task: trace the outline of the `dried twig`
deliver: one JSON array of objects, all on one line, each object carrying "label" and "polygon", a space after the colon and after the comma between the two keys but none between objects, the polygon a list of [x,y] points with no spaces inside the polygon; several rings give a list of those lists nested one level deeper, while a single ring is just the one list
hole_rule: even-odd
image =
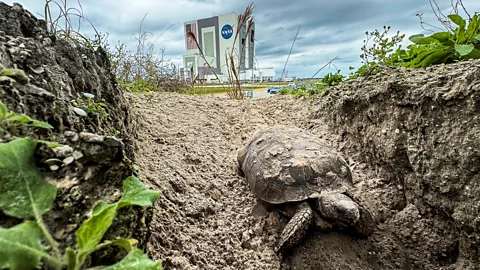
[{"label": "dried twig", "polygon": [[331,64],[334,61],[339,59],[339,58],[338,54],[336,57],[332,59],[320,68],[310,79],[310,80],[314,79],[315,76],[322,70],[327,66]]}]

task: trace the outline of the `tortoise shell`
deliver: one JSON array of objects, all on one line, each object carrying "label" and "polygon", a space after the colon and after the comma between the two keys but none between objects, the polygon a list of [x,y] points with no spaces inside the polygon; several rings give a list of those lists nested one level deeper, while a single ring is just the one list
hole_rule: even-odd
[{"label": "tortoise shell", "polygon": [[353,186],[351,171],[343,158],[331,147],[310,133],[299,128],[279,125],[257,132],[250,140],[244,148],[240,150],[237,157],[239,168],[245,176],[252,191],[262,200],[274,204],[302,201],[311,198],[315,198],[322,194],[330,192],[337,192],[344,193]]}]

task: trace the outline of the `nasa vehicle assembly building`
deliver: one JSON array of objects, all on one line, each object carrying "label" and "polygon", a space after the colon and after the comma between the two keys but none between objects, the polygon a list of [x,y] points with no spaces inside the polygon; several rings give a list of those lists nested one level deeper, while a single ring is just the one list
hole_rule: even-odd
[{"label": "nasa vehicle assembly building", "polygon": [[[180,70],[182,77],[189,80],[198,76],[199,78],[209,82],[217,79],[205,62],[207,61],[223,83],[228,81],[227,61],[226,57],[234,48],[237,59],[235,59],[235,65],[240,64],[240,79],[243,81],[268,81],[273,80],[275,73],[273,68],[260,69],[256,66],[255,51],[255,24],[250,27],[250,33],[247,33],[248,26],[243,26],[236,40],[235,37],[237,29],[238,15],[234,13],[213,17],[187,22],[184,23],[184,33],[185,37],[186,53],[183,57],[183,62],[184,68]],[[186,34],[191,31],[196,37],[205,57],[205,60],[201,57],[199,48],[193,39]]]}]

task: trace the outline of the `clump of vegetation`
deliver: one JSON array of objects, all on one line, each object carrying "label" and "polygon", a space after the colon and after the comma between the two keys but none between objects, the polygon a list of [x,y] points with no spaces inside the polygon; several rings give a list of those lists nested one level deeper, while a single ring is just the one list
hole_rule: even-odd
[{"label": "clump of vegetation", "polygon": [[106,110],[107,106],[105,103],[101,102],[97,102],[93,100],[95,96],[93,94],[87,93],[83,93],[83,95],[85,99],[81,98],[77,98],[76,102],[79,107],[88,115],[89,114],[94,115],[101,118],[101,119],[105,119],[109,115]]},{"label": "clump of vegetation", "polygon": [[[328,93],[328,87],[335,85],[343,81],[376,74],[387,67],[423,68],[431,65],[445,63],[451,63],[471,59],[480,59],[480,16],[477,12],[472,16],[469,15],[461,0],[452,3],[453,10],[451,14],[445,16],[441,13],[440,9],[434,0],[430,0],[432,9],[438,20],[445,28],[445,30],[439,28],[435,31],[427,29],[423,26],[428,24],[422,21],[422,15],[416,15],[420,17],[422,29],[433,32],[431,35],[418,34],[410,36],[409,39],[412,43],[404,49],[401,44],[406,36],[398,31],[393,35],[389,36],[390,26],[383,26],[382,31],[376,30],[369,32],[365,32],[366,37],[361,48],[362,52],[360,56],[362,60],[362,64],[355,72],[353,67],[349,68],[351,72],[347,78],[341,75],[339,69],[336,74],[329,73],[322,78],[323,85],[320,90],[315,91],[323,94]],[[459,6],[467,14],[468,20],[459,15]],[[327,63],[329,64],[338,57]]]},{"label": "clump of vegetation", "polygon": [[[45,0],[44,11],[44,19],[47,24],[47,29],[49,33],[59,39],[64,39],[69,40],[80,46],[93,49],[106,43],[106,39],[99,33],[95,27],[83,14],[83,8],[79,0],[78,3],[78,7],[69,7],[66,0]],[[82,21],[86,21],[95,33],[95,38],[93,39],[81,33]],[[57,7],[57,16],[53,18],[52,11],[52,7]],[[76,21],[78,25],[74,25]]]},{"label": "clump of vegetation", "polygon": [[292,94],[296,92],[296,90],[295,89],[291,89],[283,87],[283,88],[280,89],[278,93],[278,94],[283,95]]},{"label": "clump of vegetation", "polygon": [[336,85],[337,85],[343,81],[345,77],[341,74],[340,75],[341,70],[337,70],[337,72],[335,73],[328,73],[322,78],[321,82],[325,85],[330,87]]},{"label": "clump of vegetation", "polygon": [[[141,23],[139,33],[133,37],[137,40],[136,52],[133,53],[127,50],[126,44],[119,42],[112,49],[108,42],[108,34],[103,34],[97,30],[93,24],[84,16],[81,1],[77,1],[77,7],[72,7],[68,5],[66,0],[45,0],[45,11],[44,18],[47,23],[47,27],[49,34],[59,39],[63,39],[71,41],[79,46],[95,50],[101,46],[106,52],[110,61],[112,71],[115,75],[120,86],[130,92],[166,91],[177,92],[183,92],[186,88],[185,82],[179,77],[178,70],[175,64],[164,58],[164,49],[159,54],[155,50],[155,43],[148,40],[149,33],[142,30],[142,26],[145,15]],[[86,21],[95,33],[93,39],[81,33],[82,22]],[[52,16],[53,7],[56,7],[56,17]]]},{"label": "clump of vegetation", "polygon": [[[396,34],[391,37],[387,36],[389,31],[392,27],[384,25],[381,32],[377,30],[370,32],[364,32],[367,36],[361,49],[363,52],[360,56],[364,64],[368,67],[373,66],[373,67],[380,66],[380,67],[391,66],[399,61],[392,56],[392,52],[401,50],[401,46],[400,44],[405,36],[404,34],[400,34],[400,31],[397,31]],[[373,44],[368,48],[368,43],[373,40]]]},{"label": "clump of vegetation", "polygon": [[4,75],[10,78],[11,82],[17,82],[21,84],[27,84],[29,83],[29,79],[28,77],[23,70],[19,69],[2,69],[1,72]]},{"label": "clump of vegetation", "polygon": [[[400,44],[405,36],[398,31],[396,34],[389,38],[387,36],[390,26],[384,26],[382,32],[376,30],[372,32],[366,32],[367,37],[362,48],[363,54],[359,55],[362,59],[363,64],[351,77],[365,76],[376,73],[387,67],[397,67],[402,66],[408,68],[423,68],[431,65],[445,63],[445,64],[471,59],[480,59],[480,18],[479,14],[469,15],[461,0],[452,3],[453,13],[446,16],[442,14],[438,6],[434,0],[430,0],[432,9],[438,20],[445,28],[446,31],[430,30],[425,28],[426,23],[422,21],[422,15],[416,15],[420,17],[422,28],[433,33],[430,35],[418,34],[410,36],[409,39],[413,44],[408,45],[404,50]],[[468,21],[463,18],[459,15],[459,7],[462,7],[468,17]],[[367,43],[372,39],[374,43],[371,47],[367,47]]]},{"label": "clump of vegetation", "polygon": [[398,58],[404,67],[412,68],[425,67],[435,64],[446,63],[451,63],[464,60],[473,59],[480,59],[480,16],[477,14],[469,18],[468,22],[457,14],[451,14],[447,16],[457,27],[448,31],[436,32],[429,36],[421,34],[414,35],[409,38],[414,44],[409,45],[406,50],[397,51],[392,57]]},{"label": "clump of vegetation", "polygon": [[33,269],[39,266],[42,260],[56,269],[78,270],[82,268],[87,257],[93,252],[110,245],[116,245],[125,249],[129,253],[126,257],[116,264],[102,269],[161,269],[161,262],[153,262],[139,249],[135,247],[137,241],[133,239],[118,238],[112,241],[101,242],[105,233],[112,224],[117,214],[119,209],[133,205],[146,207],[151,205],[159,198],[159,192],[147,189],[135,176],[128,177],[123,184],[124,194],[118,202],[109,204],[100,200],[94,207],[90,215],[75,233],[77,241],[75,248],[68,247],[63,254],[42,219],[42,215],[51,209],[56,196],[57,188],[42,178],[34,162],[34,153],[38,142],[29,138],[19,138],[8,143],[0,144],[0,199],[0,208],[6,215],[26,220],[22,223],[10,228],[0,228],[0,269],[23,270]]},{"label": "clump of vegetation", "polygon": [[[127,49],[125,44],[119,42],[114,48],[110,48],[106,43],[106,48],[109,52],[109,56],[111,63],[111,67],[121,87],[127,91],[136,93],[154,91],[179,92],[183,93],[189,86],[179,76],[179,71],[176,65],[169,60],[165,58],[165,51],[162,49],[159,53],[155,49],[155,41],[150,41],[148,37],[152,34],[141,29],[147,15],[147,13],[143,18],[140,24],[139,32],[133,36],[137,43],[135,52],[131,52]],[[171,24],[165,31],[172,26]]]},{"label": "clump of vegetation", "polygon": [[326,83],[322,82],[316,82],[312,84],[308,83],[305,83],[307,84],[302,83],[294,87],[285,87],[281,89],[280,90],[278,94],[283,95],[295,95],[296,98],[307,97],[307,98],[316,95],[322,95],[322,96],[326,94],[330,88],[329,87]]},{"label": "clump of vegetation", "polygon": [[49,124],[45,122],[33,119],[28,116],[24,114],[18,114],[12,111],[9,111],[4,103],[0,101],[0,137],[6,133],[14,135],[18,135],[18,130],[24,127],[34,127],[46,129],[52,129],[53,127]]}]

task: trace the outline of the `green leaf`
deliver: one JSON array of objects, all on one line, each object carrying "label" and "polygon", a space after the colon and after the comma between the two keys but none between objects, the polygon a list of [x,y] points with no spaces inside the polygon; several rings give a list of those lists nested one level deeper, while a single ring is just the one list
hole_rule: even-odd
[{"label": "green leaf", "polygon": [[45,122],[36,120],[32,120],[32,122],[28,124],[31,126],[32,126],[48,129],[54,129],[52,128],[54,127],[49,124]]},{"label": "green leaf", "polygon": [[77,256],[75,252],[72,248],[68,247],[67,248],[65,251],[65,257],[64,259],[66,263],[67,269],[68,270],[74,270],[76,269],[77,261]]},{"label": "green leaf", "polygon": [[475,39],[479,41],[480,41],[480,34],[477,35],[473,38]]},{"label": "green leaf", "polygon": [[138,243],[139,242],[135,239],[119,238],[118,238],[111,242],[110,243],[110,244],[119,246],[123,248],[128,252],[131,252]]},{"label": "green leaf", "polygon": [[139,179],[134,176],[130,176],[125,180],[123,184],[124,194],[122,198],[119,202],[119,208],[131,205],[144,206],[150,206],[160,197],[160,192],[147,189]]},{"label": "green leaf", "polygon": [[115,217],[117,209],[117,204],[108,204],[101,202],[96,205],[94,209],[91,217],[84,221],[81,227],[76,231],[77,243],[77,248],[81,249],[81,253],[88,253],[94,250],[101,240],[104,234],[108,229],[111,225]]},{"label": "green leaf", "polygon": [[32,221],[27,221],[8,229],[0,228],[0,269],[20,270],[29,269],[33,269],[39,265],[41,258],[49,255],[44,252],[45,248],[41,243],[42,236],[42,232],[36,223]]},{"label": "green leaf", "polygon": [[[81,267],[87,255],[95,250],[102,239],[105,233],[112,224],[118,210],[122,207],[133,205],[144,206],[151,206],[155,200],[159,198],[160,192],[148,190],[135,176],[130,176],[123,182],[124,194],[121,200],[114,204],[108,204],[102,201],[98,202],[92,210],[92,216],[86,220],[76,232],[77,242],[77,248],[80,249],[77,262]],[[125,244],[124,241],[118,243]]]},{"label": "green leaf", "polygon": [[465,34],[467,38],[468,38],[467,43],[471,43],[473,41],[472,38],[475,37],[473,36],[479,32],[478,26],[479,27],[478,15],[476,14],[475,13],[474,17],[469,20],[469,23]]},{"label": "green leaf", "polygon": [[43,140],[37,140],[37,142],[45,144],[50,148],[62,147],[66,145],[64,145],[56,142],[47,141]]},{"label": "green leaf", "polygon": [[465,44],[467,40],[467,37],[465,33],[465,29],[463,28],[458,28],[454,30],[455,36],[455,43],[458,44]]},{"label": "green leaf", "polygon": [[430,65],[441,63],[443,62],[447,55],[447,52],[442,50],[437,50],[432,54],[428,55],[420,64],[421,67],[426,67]]},{"label": "green leaf", "polygon": [[417,42],[424,40],[423,39],[426,37],[422,34],[415,34],[417,35],[413,35],[409,37],[409,40],[416,44],[421,44]]},{"label": "green leaf", "polygon": [[0,208],[8,215],[19,218],[26,218],[34,216],[40,216],[51,208],[56,195],[56,187],[42,179],[35,165],[33,155],[37,142],[29,138],[20,138],[5,144],[0,144]]},{"label": "green leaf", "polygon": [[3,118],[7,116],[8,110],[6,106],[3,102],[0,101],[0,118]]},{"label": "green leaf", "polygon": [[14,115],[6,119],[6,121],[16,121],[22,123],[27,123],[32,121],[32,119],[28,116],[24,114],[14,114]]},{"label": "green leaf", "polygon": [[442,43],[448,43],[451,35],[450,34],[449,32],[438,32],[431,35],[430,36],[430,37],[435,39],[441,42]]},{"label": "green leaf", "polygon": [[455,48],[456,52],[458,52],[460,56],[464,56],[467,55],[473,51],[474,47],[474,45],[472,44],[455,44]]},{"label": "green leaf", "polygon": [[466,22],[460,15],[456,14],[450,14],[448,16],[452,22],[459,26],[460,28],[464,28],[466,26]]},{"label": "green leaf", "polygon": [[428,51],[423,51],[423,52],[416,56],[416,58],[411,61],[409,67],[415,68],[420,67],[420,63],[427,57],[432,54],[435,53],[435,50],[426,50]]},{"label": "green leaf", "polygon": [[116,264],[108,267],[103,268],[103,270],[162,270],[161,262],[155,262],[151,260],[139,249],[136,249],[131,252],[122,260]]},{"label": "green leaf", "polygon": [[430,36],[426,37],[422,34],[418,34],[409,37],[409,40],[416,44],[423,45],[425,45],[433,43],[440,43],[438,40]]},{"label": "green leaf", "polygon": [[480,59],[480,50],[475,48],[474,48],[471,53],[467,54],[469,55],[464,56],[464,59]]}]

